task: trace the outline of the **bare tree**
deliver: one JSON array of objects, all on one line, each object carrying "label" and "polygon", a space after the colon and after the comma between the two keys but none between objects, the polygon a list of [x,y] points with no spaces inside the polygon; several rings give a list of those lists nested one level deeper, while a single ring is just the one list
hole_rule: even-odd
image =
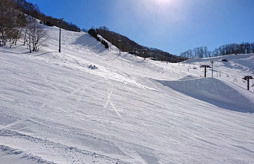
[{"label": "bare tree", "polygon": [[26,19],[24,13],[21,12],[15,9],[16,5],[15,4],[16,1],[10,0],[0,0],[0,46],[4,46],[8,42],[10,43],[10,47],[15,44],[16,45],[18,39],[20,38],[22,29],[25,25],[26,27]]},{"label": "bare tree", "polygon": [[28,41],[27,45],[28,43],[28,48],[31,54],[32,51],[39,51],[40,46],[42,45],[45,40],[47,33],[40,24],[38,24],[34,19],[32,22],[28,24],[27,29]]},{"label": "bare tree", "polygon": [[11,33],[11,31],[14,25],[14,20],[13,22],[14,17],[14,13],[12,8],[12,4],[11,1],[7,0],[1,0],[0,3],[0,46],[4,46],[6,43],[8,38]]},{"label": "bare tree", "polygon": [[13,44],[17,45],[15,44],[17,44],[17,40],[21,38],[22,34],[22,32],[26,26],[27,25],[27,21],[25,15],[22,13],[16,14],[17,16],[16,15],[15,28],[13,30],[13,37],[12,35],[13,40]]}]

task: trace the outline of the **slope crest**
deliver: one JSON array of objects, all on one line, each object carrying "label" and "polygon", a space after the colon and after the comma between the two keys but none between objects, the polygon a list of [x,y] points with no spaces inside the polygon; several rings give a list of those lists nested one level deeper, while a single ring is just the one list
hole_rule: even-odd
[{"label": "slope crest", "polygon": [[196,99],[210,103],[219,107],[235,111],[242,112],[248,112],[253,113],[254,109],[250,108],[254,106],[253,102],[250,101],[248,97],[246,97],[241,93],[235,89],[231,87],[225,83],[217,79],[210,78],[206,79],[199,79],[183,78],[183,80],[177,81],[160,81],[160,83],[172,89],[192,97]]}]

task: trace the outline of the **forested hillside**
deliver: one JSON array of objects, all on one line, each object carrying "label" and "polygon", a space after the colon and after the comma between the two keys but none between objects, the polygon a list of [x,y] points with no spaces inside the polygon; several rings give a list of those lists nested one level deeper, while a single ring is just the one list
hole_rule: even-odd
[{"label": "forested hillside", "polygon": [[[23,20],[24,14],[34,17],[32,18],[35,18],[41,20],[41,24],[42,23],[49,26],[55,26],[60,27],[67,30],[80,32],[80,28],[77,26],[71,23],[65,21],[61,19],[54,18],[50,16],[47,16],[40,11],[38,6],[34,4],[30,3],[25,0],[1,0],[0,3],[0,27],[3,28],[10,27],[9,23],[14,23],[12,22],[6,22],[6,20],[10,20],[15,21],[14,18],[18,15],[22,17]],[[7,27],[2,27],[5,26]]]},{"label": "forested hillside", "polygon": [[180,54],[181,57],[188,58],[203,58],[221,56],[225,55],[242,54],[247,54],[254,53],[254,43],[243,43],[239,44],[233,43],[234,44],[229,44],[223,45],[210,52],[206,46],[202,47],[199,47],[192,50],[188,50]]},{"label": "forested hillside", "polygon": [[150,58],[153,60],[162,61],[166,61],[174,63],[183,61],[186,59],[185,58],[174,55],[171,54],[158,49],[152,48],[147,47],[140,45],[134,41],[125,36],[122,35],[115,32],[111,31],[106,27],[100,27],[102,28],[95,29],[91,29],[87,32],[91,31],[95,31],[100,35],[122,51],[131,53],[131,54],[145,58]]}]

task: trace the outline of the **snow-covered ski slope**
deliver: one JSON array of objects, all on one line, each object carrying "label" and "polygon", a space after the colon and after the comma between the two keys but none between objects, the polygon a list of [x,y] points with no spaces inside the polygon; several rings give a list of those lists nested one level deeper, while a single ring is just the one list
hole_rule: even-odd
[{"label": "snow-covered ski slope", "polygon": [[[198,68],[202,64],[209,63],[211,59],[190,60],[182,63],[172,64],[146,60],[124,53],[119,54],[118,50],[112,46],[109,50],[104,49],[102,45],[86,33],[77,33],[63,30],[62,53],[58,53],[58,29],[54,27],[50,28],[47,27],[48,37],[46,44],[38,53],[29,54],[23,46],[19,45],[11,49],[4,47],[0,47],[0,164],[33,164],[42,163],[49,164],[53,163],[62,164],[88,164],[92,163],[111,164],[133,163],[138,164],[248,164],[254,163],[254,87],[251,87],[251,91],[246,91],[246,84],[242,79],[244,75],[254,75],[254,55],[248,55],[226,56],[228,63],[222,63],[220,57],[212,59],[217,61],[214,65],[214,78],[203,78],[203,69]],[[207,76],[211,76],[210,69]]]}]

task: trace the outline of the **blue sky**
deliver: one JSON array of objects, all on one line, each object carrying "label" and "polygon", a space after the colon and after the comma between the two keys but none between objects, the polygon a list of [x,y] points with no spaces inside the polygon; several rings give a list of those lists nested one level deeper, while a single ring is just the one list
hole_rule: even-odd
[{"label": "blue sky", "polygon": [[231,43],[254,42],[254,0],[72,0],[27,0],[30,2],[37,4],[42,12],[47,15],[59,18],[63,18],[67,21],[75,24],[82,28],[88,29],[94,27],[106,26],[111,30],[117,32],[126,36],[140,44],[150,47],[157,48],[167,51],[174,54],[178,54],[186,50],[201,46],[207,46],[210,51],[221,45]]}]

